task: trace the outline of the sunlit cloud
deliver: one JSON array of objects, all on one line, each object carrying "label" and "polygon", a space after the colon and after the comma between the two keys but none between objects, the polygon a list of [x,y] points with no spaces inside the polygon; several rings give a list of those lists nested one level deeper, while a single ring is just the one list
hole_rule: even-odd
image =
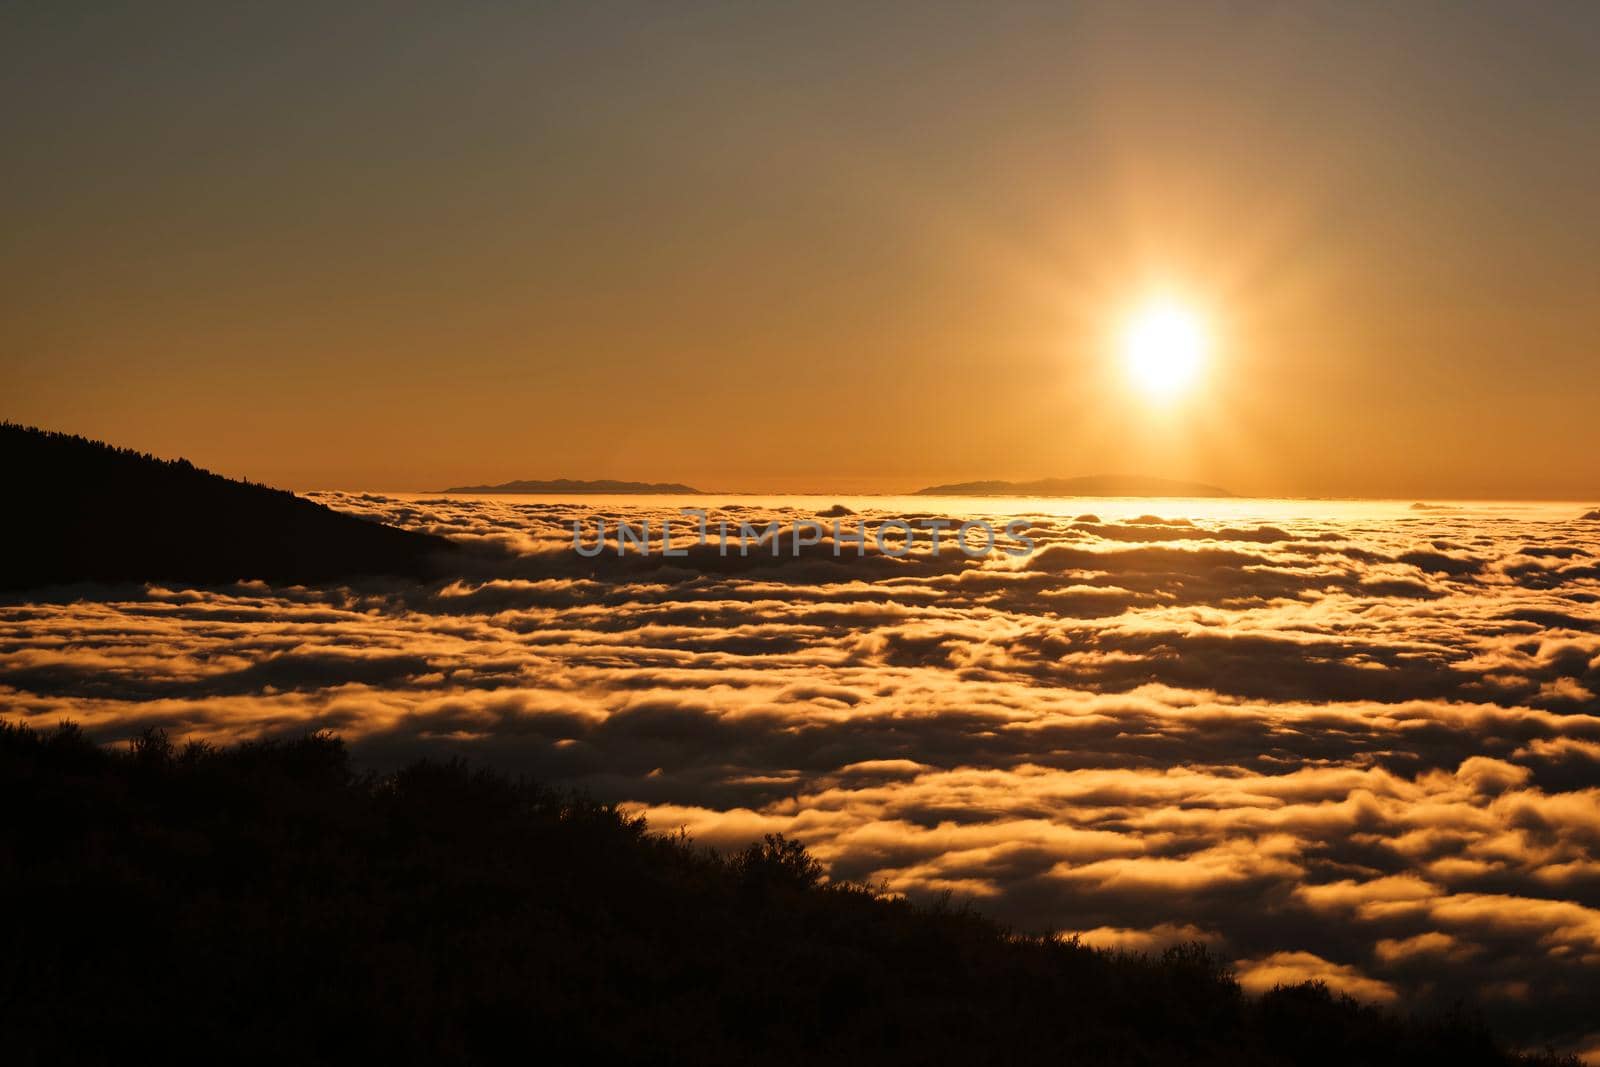
[{"label": "sunlit cloud", "polygon": [[565,506],[328,494],[342,508],[482,546],[476,569],[435,586],[374,582],[331,588],[108,589],[0,604],[0,699],[9,715],[45,724],[69,717],[111,740],[151,727],[214,740],[317,728],[338,730],[368,763],[387,766],[423,753],[461,755],[582,787],[721,848],[777,831],[805,840],[833,875],[916,895],[949,891],[1024,929],[1075,932],[1091,943],[1135,952],[1198,939],[1233,961],[1245,989],[1316,979],[1366,1000],[1448,1004],[1456,996],[1482,1001],[1518,1032],[1578,1041],[1550,1028],[1577,1016],[1600,946],[1600,526],[1539,516],[1480,522],[1445,512],[1402,521],[1331,517],[1033,516],[1031,556],[866,558],[834,559],[829,543],[799,556],[578,559]]}]

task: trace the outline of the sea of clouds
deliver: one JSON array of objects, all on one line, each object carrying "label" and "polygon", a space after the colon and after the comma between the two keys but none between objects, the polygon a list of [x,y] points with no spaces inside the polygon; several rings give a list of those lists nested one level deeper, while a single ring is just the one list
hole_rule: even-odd
[{"label": "sea of clouds", "polygon": [[[1316,977],[1371,1001],[1479,1004],[1515,1037],[1600,1051],[1600,524],[1575,509],[1443,509],[1384,515],[1316,508],[1145,515],[1109,501],[1094,514],[1029,516],[1030,555],[834,554],[831,541],[742,557],[694,547],[684,559],[576,555],[573,519],[663,519],[670,506],[327,494],[325,504],[472,545],[464,576],[427,585],[369,582],[331,588],[75,588],[0,601],[0,710],[44,727],[67,717],[112,740],[158,725],[178,737],[230,738],[327,727],[345,736],[360,759],[383,767],[423,754],[458,754],[581,787],[719,846],[778,831],[804,840],[835,876],[915,894],[948,891],[1023,929],[1077,931],[1094,943],[1136,950],[1200,939],[1233,962],[1246,989]],[[813,519],[818,512],[777,501],[710,508],[711,522]],[[987,517],[999,528],[1016,515],[875,513],[864,507],[849,523]]]}]

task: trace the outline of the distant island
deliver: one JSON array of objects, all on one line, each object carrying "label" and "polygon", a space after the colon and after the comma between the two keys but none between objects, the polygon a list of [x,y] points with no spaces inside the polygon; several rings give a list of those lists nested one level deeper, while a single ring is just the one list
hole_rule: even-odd
[{"label": "distant island", "polygon": [[77,436],[0,422],[0,461],[7,473],[9,512],[0,553],[0,590],[86,582],[168,582],[219,585],[241,580],[267,580],[303,584],[371,574],[423,578],[442,573],[461,549],[446,538],[401,529],[339,512],[287,491],[219,476],[181,459],[167,460]]},{"label": "distant island", "polygon": [[1224,489],[1206,484],[1150,477],[1100,475],[1071,478],[1043,479],[1025,482],[1012,482],[996,480],[977,481],[933,486],[919,490],[913,495],[964,496],[1080,496],[1103,497],[1231,497],[1235,495]]},{"label": "distant island", "polygon": [[491,485],[460,486],[443,489],[441,493],[506,494],[676,494],[703,495],[702,491],[680,483],[652,483],[616,480],[583,480],[556,479],[552,480],[520,480]]}]

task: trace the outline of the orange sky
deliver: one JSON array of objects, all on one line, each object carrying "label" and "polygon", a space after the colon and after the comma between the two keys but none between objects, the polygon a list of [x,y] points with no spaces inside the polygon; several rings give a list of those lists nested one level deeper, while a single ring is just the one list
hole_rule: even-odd
[{"label": "orange sky", "polygon": [[[1587,5],[1098,5],[754,4],[718,7],[391,6],[382,20],[284,5],[246,13],[180,4],[87,14],[41,4],[9,8],[1,43],[7,152],[0,266],[0,416],[112,440],[293,488],[421,489],[518,477],[635,478],[747,490],[900,491],[935,482],[1124,472],[1203,480],[1251,494],[1593,498],[1600,494],[1599,217],[1592,198],[1600,161],[1600,10]],[[1214,348],[1199,387],[1167,406],[1130,391],[1112,341],[1126,313],[1153,290],[1178,292],[1208,319]]]}]

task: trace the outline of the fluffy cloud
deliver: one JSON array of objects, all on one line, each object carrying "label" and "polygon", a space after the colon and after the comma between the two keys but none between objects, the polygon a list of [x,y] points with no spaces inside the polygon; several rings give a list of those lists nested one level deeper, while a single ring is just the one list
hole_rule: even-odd
[{"label": "fluffy cloud", "polygon": [[[430,586],[375,582],[341,588],[65,589],[0,604],[0,707],[43,724],[70,716],[111,740],[150,726],[216,739],[326,727],[341,732],[367,761],[388,765],[422,753],[461,754],[580,786],[721,846],[778,830],[804,839],[834,874],[910,893],[956,892],[1024,929],[1075,931],[1094,943],[1137,951],[1196,938],[1231,956],[1247,989],[1317,977],[1358,997],[1440,1004],[1474,998],[1520,1037],[1582,1045],[1600,954],[1600,526],[1538,512],[1428,512],[1397,516],[1229,512],[1208,518],[1028,516],[1037,551],[1025,558],[928,552],[930,514],[912,517],[917,541],[909,557],[834,555],[831,540],[725,557],[707,547],[680,558],[575,555],[570,524],[595,506],[327,494],[333,506],[484,547],[459,579]],[[814,519],[817,505],[714,509],[710,522]],[[858,505],[846,528],[889,517]]]},{"label": "fluffy cloud", "polygon": [[1277,952],[1261,959],[1239,961],[1238,974],[1241,986],[1249,992],[1262,993],[1278,985],[1289,985],[1318,980],[1339,991],[1360,999],[1380,1003],[1389,1003],[1398,998],[1394,988],[1388,983],[1365,976],[1355,967],[1331,963],[1309,952]]}]

